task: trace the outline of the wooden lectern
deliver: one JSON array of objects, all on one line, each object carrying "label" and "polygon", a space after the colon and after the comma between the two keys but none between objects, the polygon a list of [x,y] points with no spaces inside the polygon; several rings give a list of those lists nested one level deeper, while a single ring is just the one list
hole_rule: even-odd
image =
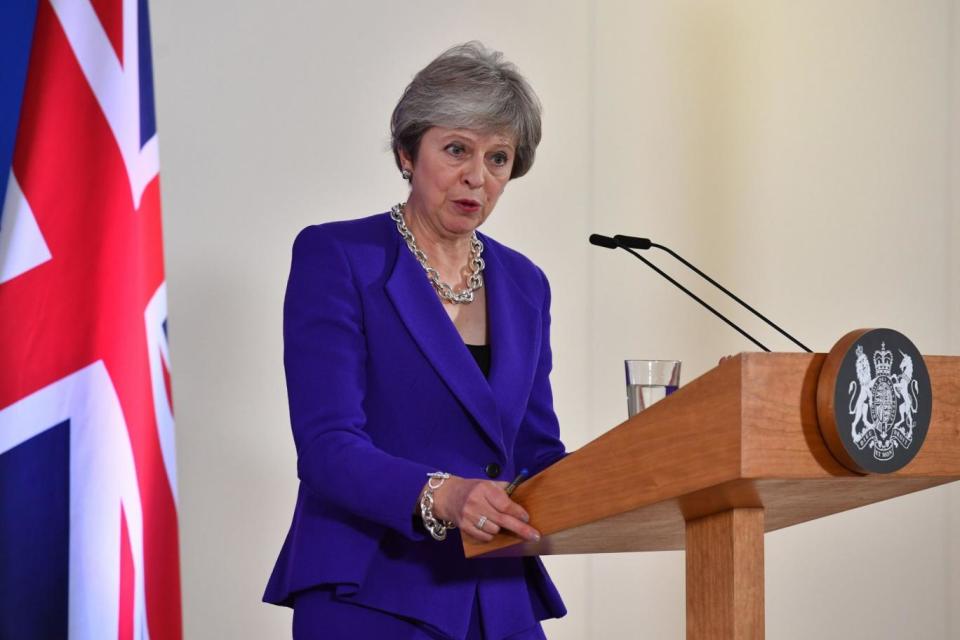
[{"label": "wooden lectern", "polygon": [[935,402],[926,439],[916,458],[900,471],[886,475],[860,475],[840,465],[827,449],[818,427],[816,389],[825,354],[748,353],[732,358],[528,480],[513,495],[530,512],[532,524],[544,535],[539,543],[530,543],[504,532],[487,544],[464,543],[466,556],[542,555],[686,549],[686,602],[687,638],[764,638],[763,533],[960,479],[960,357],[925,356]]}]

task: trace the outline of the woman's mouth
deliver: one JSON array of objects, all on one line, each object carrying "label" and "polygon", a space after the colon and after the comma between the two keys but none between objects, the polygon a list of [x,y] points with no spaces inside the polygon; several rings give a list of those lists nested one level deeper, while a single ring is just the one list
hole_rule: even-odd
[{"label": "woman's mouth", "polygon": [[454,201],[454,204],[462,211],[468,213],[475,213],[481,209],[481,205],[478,201],[470,199],[459,199]]}]

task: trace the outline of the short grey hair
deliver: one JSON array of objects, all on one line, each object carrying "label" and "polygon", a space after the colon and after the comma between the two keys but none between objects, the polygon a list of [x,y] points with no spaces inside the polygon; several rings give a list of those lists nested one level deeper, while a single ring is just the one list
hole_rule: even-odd
[{"label": "short grey hair", "polygon": [[404,91],[391,116],[391,143],[397,165],[402,170],[400,154],[401,149],[415,162],[422,137],[427,130],[435,126],[486,131],[504,131],[514,135],[516,148],[510,179],[522,176],[531,168],[541,136],[541,103],[531,87],[513,64],[503,59],[502,52],[488,50],[481,42],[472,41],[449,48],[418,73]]}]

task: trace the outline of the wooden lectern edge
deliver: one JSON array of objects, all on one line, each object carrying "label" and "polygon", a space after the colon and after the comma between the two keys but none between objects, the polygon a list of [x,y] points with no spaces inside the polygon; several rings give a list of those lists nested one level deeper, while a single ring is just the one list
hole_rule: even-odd
[{"label": "wooden lectern edge", "polygon": [[[734,509],[765,508],[766,493],[781,502],[792,502],[791,509],[781,508],[765,520],[765,531],[770,532],[877,503],[885,500],[960,480],[960,476],[938,478],[888,478],[888,485],[873,486],[852,499],[829,479],[812,480],[826,485],[810,499],[810,478],[791,478],[739,479],[686,496],[665,500],[613,515],[600,522],[588,523],[553,532],[543,531],[544,537],[539,543],[528,542],[508,532],[501,533],[493,542],[484,545],[464,543],[466,557],[495,557],[584,553],[612,553],[634,551],[682,550],[685,546],[683,534],[684,524]],[[605,536],[604,528],[615,528],[623,522],[643,523],[651,513],[662,517],[665,512],[674,529],[667,542],[629,544],[613,539],[609,546],[599,543],[587,549],[570,551],[565,543],[559,544],[556,540],[592,531],[592,538]],[[731,500],[717,499],[717,491],[741,496]],[[836,478],[840,481],[857,481],[858,477]]]}]

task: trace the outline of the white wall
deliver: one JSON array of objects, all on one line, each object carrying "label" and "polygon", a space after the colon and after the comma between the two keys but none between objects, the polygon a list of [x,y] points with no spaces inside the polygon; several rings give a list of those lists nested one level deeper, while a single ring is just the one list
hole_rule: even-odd
[{"label": "white wall", "polygon": [[[566,441],[574,449],[623,419],[622,360],[626,357],[679,357],[688,381],[724,355],[751,347],[628,256],[588,248],[589,232],[646,234],[674,247],[822,352],[850,327],[889,325],[907,332],[926,353],[960,353],[960,258],[960,133],[954,123],[960,99],[960,15],[955,0],[884,4],[863,0],[788,2],[541,0],[524,2],[156,3],[152,4],[178,437],[185,629],[188,638],[264,638],[288,635],[289,611],[257,603],[291,516],[296,483],[281,364],[280,309],[293,235],[305,224],[383,211],[406,193],[387,149],[389,112],[413,73],[450,44],[476,38],[506,52],[528,77],[545,103],[545,134],[533,172],[510,186],[485,230],[541,263],[554,285],[555,394]],[[952,638],[960,632],[960,489],[948,487],[803,525],[767,536],[767,627],[769,637]],[[572,613],[546,627],[552,639],[682,637],[683,555],[675,553],[546,559]],[[697,290],[752,328],[759,326],[698,285]],[[791,345],[758,327],[757,333],[779,351]]]}]

